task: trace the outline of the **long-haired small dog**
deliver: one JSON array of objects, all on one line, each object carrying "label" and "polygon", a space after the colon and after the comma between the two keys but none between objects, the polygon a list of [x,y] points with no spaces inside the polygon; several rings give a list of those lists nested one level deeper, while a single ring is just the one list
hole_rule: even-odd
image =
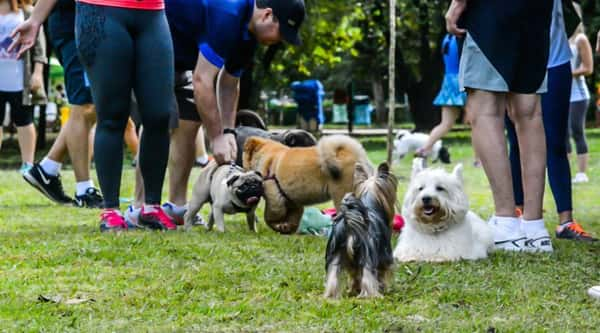
[{"label": "long-haired small dog", "polygon": [[334,219],[334,226],[328,241],[326,255],[326,287],[324,296],[330,298],[336,298],[340,296],[341,287],[340,278],[342,271],[346,271],[351,278],[352,292],[360,297],[380,297],[385,288],[390,274],[393,261],[391,238],[396,199],[397,179],[391,172],[387,163],[383,163],[379,166],[375,175],[370,176],[362,165],[357,163],[355,167],[353,193],[346,194],[340,205],[340,210]]},{"label": "long-haired small dog", "polygon": [[463,187],[462,164],[457,165],[452,173],[448,173],[442,169],[423,169],[423,159],[419,158],[413,160],[411,181],[404,200],[402,214],[406,222],[394,251],[394,258],[400,262],[413,261],[438,262],[466,259],[471,260],[486,258],[493,245],[492,231],[484,221],[469,209],[468,199]]}]

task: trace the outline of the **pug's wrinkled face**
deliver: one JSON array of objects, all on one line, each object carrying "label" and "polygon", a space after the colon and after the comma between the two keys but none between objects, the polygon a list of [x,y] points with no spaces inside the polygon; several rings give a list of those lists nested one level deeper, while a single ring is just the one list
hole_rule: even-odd
[{"label": "pug's wrinkled face", "polygon": [[244,206],[252,206],[258,204],[262,195],[264,194],[263,181],[262,175],[257,171],[251,171],[232,175],[227,178],[227,186],[235,201]]}]

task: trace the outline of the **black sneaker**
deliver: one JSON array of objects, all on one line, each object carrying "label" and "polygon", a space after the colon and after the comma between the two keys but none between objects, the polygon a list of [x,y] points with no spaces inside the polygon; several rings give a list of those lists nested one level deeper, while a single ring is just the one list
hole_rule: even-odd
[{"label": "black sneaker", "polygon": [[73,203],[76,207],[84,208],[82,207],[91,208],[103,208],[103,198],[100,193],[98,189],[91,187],[86,190],[86,192],[82,195],[76,195]]},{"label": "black sneaker", "polygon": [[557,226],[556,231],[556,237],[560,239],[567,239],[579,241],[590,242],[594,242],[599,240],[593,236],[585,231],[581,226],[581,225],[574,221],[572,221],[565,225],[561,225]]},{"label": "black sneaker", "polygon": [[72,204],[73,200],[64,193],[63,187],[60,179],[60,175],[54,176],[49,175],[44,171],[40,165],[36,163],[28,171],[23,174],[24,179],[32,186],[38,190],[49,199],[59,204]]}]

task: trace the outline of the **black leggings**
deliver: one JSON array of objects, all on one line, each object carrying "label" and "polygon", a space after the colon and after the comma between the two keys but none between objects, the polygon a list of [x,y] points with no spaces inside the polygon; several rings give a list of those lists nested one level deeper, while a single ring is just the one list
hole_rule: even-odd
[{"label": "black leggings", "polygon": [[174,106],[174,71],[173,48],[169,30],[164,11],[139,10],[93,5],[77,2],[76,29],[76,41],[81,60],[90,79],[93,98],[97,113],[97,127],[95,141],[95,158],[98,177],[105,201],[105,208],[119,208],[119,194],[123,157],[123,134],[127,124],[130,111],[131,90],[135,91],[144,130],[141,141],[139,162],[144,181],[145,199],[146,204],[159,204],[166,170],[169,148],[169,118],[171,110]]},{"label": "black leggings", "polygon": [[0,91],[0,127],[4,123],[6,111],[6,104],[8,103],[10,106],[10,111],[11,121],[18,127],[23,127],[32,124],[33,120],[33,107],[29,106],[23,105],[22,100],[22,91],[18,92],[6,92]]},{"label": "black leggings", "polygon": [[[572,102],[570,104],[569,115],[568,124],[569,122],[570,137],[572,137],[575,142],[576,149],[576,153],[579,155],[588,153],[588,147],[585,132],[585,125],[587,110],[589,106],[589,99],[584,100]],[[567,136],[567,142],[568,152],[571,153],[572,149],[571,144]]]}]

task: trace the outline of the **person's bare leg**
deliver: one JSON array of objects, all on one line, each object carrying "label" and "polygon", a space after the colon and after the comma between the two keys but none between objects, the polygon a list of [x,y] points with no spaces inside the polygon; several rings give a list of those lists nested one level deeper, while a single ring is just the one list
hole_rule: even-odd
[{"label": "person's bare leg", "polygon": [[178,206],[184,206],[187,202],[187,187],[191,171],[193,167],[198,147],[196,147],[196,135],[199,131],[200,123],[198,122],[180,119],[178,128],[174,130],[171,136],[171,140],[168,169],[169,183],[169,201]]},{"label": "person's bare leg", "polygon": [[76,181],[79,182],[90,180],[90,169],[89,146],[88,138],[91,130],[96,121],[96,116],[94,107],[91,103],[84,105],[72,105],[70,115],[65,128],[66,135],[65,139],[71,161],[74,171]]},{"label": "person's bare leg", "polygon": [[545,134],[542,120],[541,105],[541,101],[539,95],[531,94],[516,94],[510,93],[508,96],[508,101],[511,119],[514,123],[519,143],[523,183],[524,199],[524,204],[523,219],[528,220],[537,220],[542,218],[543,200],[545,182],[546,154]]},{"label": "person's bare leg", "polygon": [[422,148],[423,153],[429,153],[435,143],[449,132],[455,124],[456,120],[460,114],[460,110],[456,107],[449,106],[445,106],[441,108],[442,113],[441,122],[430,132],[428,141]]},{"label": "person's bare leg", "polygon": [[90,130],[88,137],[88,160],[91,162],[92,159],[94,154],[94,141],[96,130],[96,128],[95,123]]},{"label": "person's bare leg", "polygon": [[587,153],[583,154],[578,154],[577,156],[577,160],[578,172],[581,173],[586,173],[588,167],[589,155],[590,154]]},{"label": "person's bare leg", "polygon": [[33,123],[28,125],[24,126],[17,127],[18,141],[20,149],[22,161],[24,163],[33,164],[34,160],[35,149],[36,143],[36,132]]},{"label": "person's bare leg", "polygon": [[130,117],[125,131],[125,133],[124,140],[129,150],[133,156],[137,157],[139,144],[139,140],[137,135],[136,130],[135,124],[131,118]]},{"label": "person's bare leg", "polygon": [[195,144],[196,146],[196,157],[198,158],[207,157],[206,145],[205,140],[205,135],[203,127],[200,127],[197,132]]},{"label": "person's bare leg", "polygon": [[495,205],[495,216],[502,217],[515,217],[513,187],[504,132],[504,118],[506,103],[506,95],[499,93],[495,93],[479,90],[470,90],[466,106],[471,110],[470,114],[472,129],[472,142],[489,181]]}]

